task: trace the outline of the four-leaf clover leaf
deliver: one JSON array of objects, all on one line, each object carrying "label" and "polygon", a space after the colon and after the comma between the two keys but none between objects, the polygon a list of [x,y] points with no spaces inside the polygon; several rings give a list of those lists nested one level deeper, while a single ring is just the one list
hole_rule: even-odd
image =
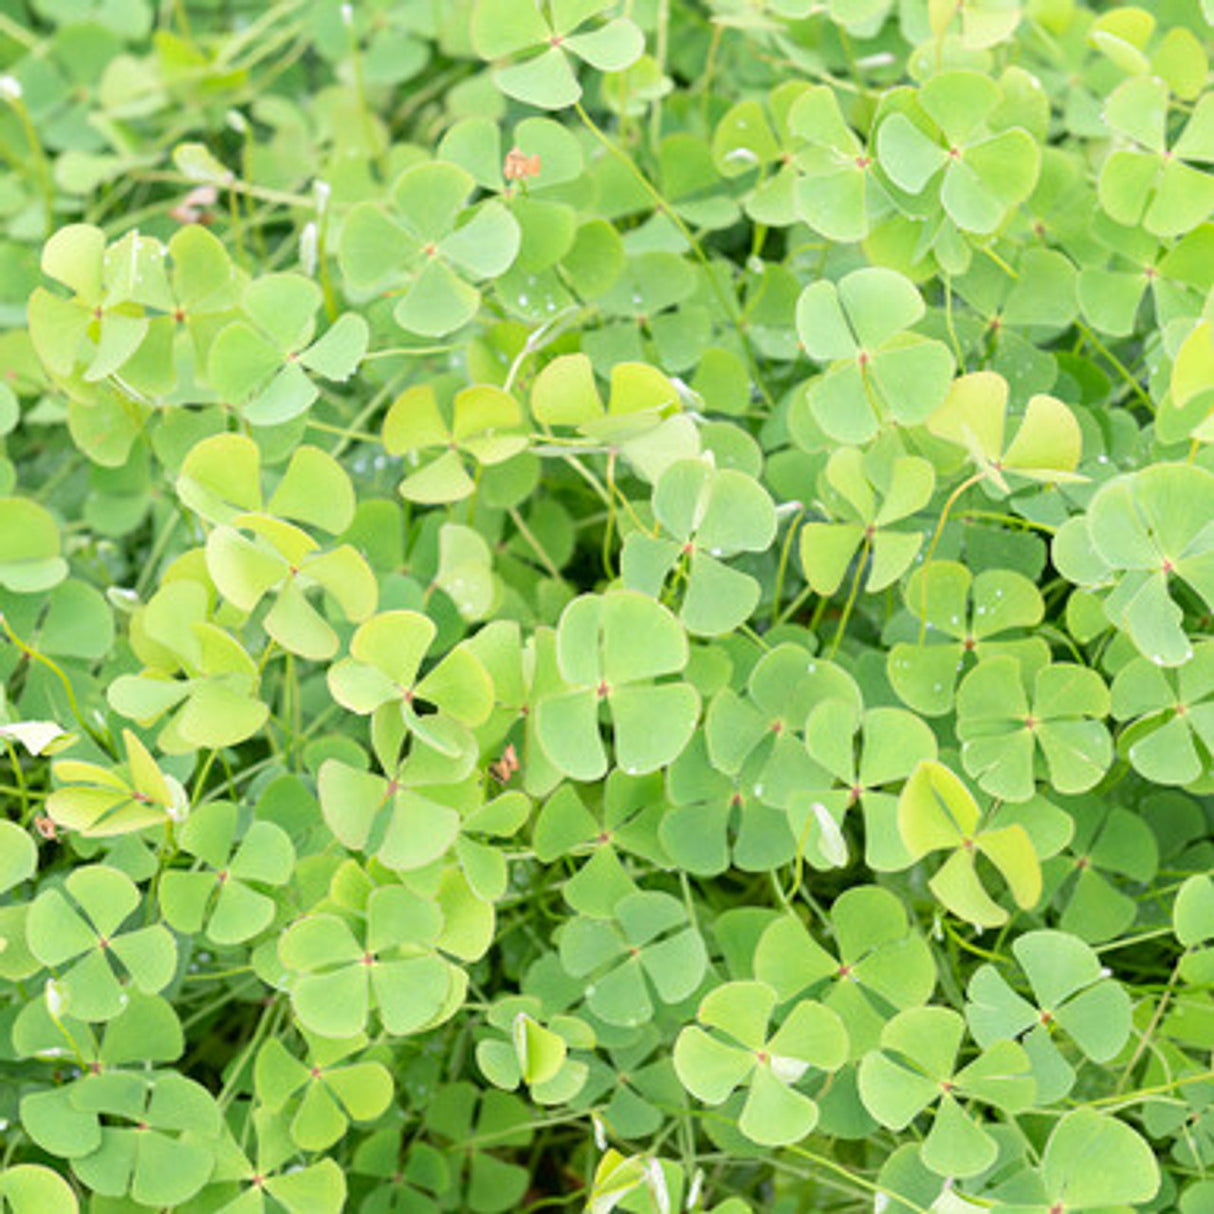
[{"label": "four-leaf clover leaf", "polygon": [[109,1021],[122,1011],[129,997],[124,989],[130,984],[146,994],[158,993],[172,980],[177,964],[177,949],[171,933],[161,924],[124,929],[143,902],[137,887],[126,873],[99,863],[72,870],[61,887],[44,888],[30,906],[26,928],[30,949],[42,964],[60,973],[56,980],[67,1011],[76,1018],[89,1021]]},{"label": "four-leaf clover leaf", "polygon": [[377,1119],[391,1103],[394,1088],[391,1075],[380,1061],[357,1057],[368,1046],[366,1037],[360,1034],[350,1038],[333,1039],[304,1034],[307,1047],[306,1062],[294,1056],[278,1038],[267,1041],[258,1052],[254,1068],[254,1085],[259,1102],[272,1114],[284,1114],[291,1107],[289,1130],[291,1138],[304,1151],[325,1151],[341,1138],[351,1120],[368,1122]]},{"label": "four-leaf clover leaf", "polygon": [[538,699],[537,736],[549,759],[569,776],[582,780],[598,779],[607,771],[607,757],[598,726],[600,704],[607,704],[613,725],[617,763],[628,774],[640,775],[657,770],[677,757],[688,741],[699,717],[700,697],[687,681],[655,682],[663,677],[679,674],[687,664],[689,653],[685,629],[666,608],[640,592],[622,589],[578,597],[563,611],[557,631],[556,660],[550,689]]},{"label": "four-leaf clover leaf", "polygon": [[1194,647],[1193,656],[1180,667],[1162,668],[1145,658],[1135,658],[1118,671],[1111,688],[1111,707],[1114,718],[1132,722],[1125,734],[1128,758],[1139,773],[1156,784],[1190,784],[1209,774],[1214,747],[1214,643],[1204,641]]},{"label": "four-leaf clover leaf", "polygon": [[386,1031],[398,1036],[416,1033],[436,1022],[454,993],[458,997],[463,974],[433,951],[443,928],[443,915],[438,905],[398,885],[376,887],[367,897],[362,930],[357,936],[345,918],[331,912],[319,912],[295,921],[280,938],[277,951],[283,967],[291,974],[290,993],[293,1010],[301,1026],[323,1038],[349,1038],[363,1032],[374,1007]]},{"label": "four-leaf clover leaf", "polygon": [[419,673],[438,628],[430,618],[410,609],[379,613],[358,628],[350,642],[350,656],[332,664],[327,675],[330,690],[339,705],[364,716],[394,705],[408,732],[426,746],[451,759],[475,760],[475,744],[469,729],[484,723],[493,708],[493,685],[483,665],[466,645],[457,645],[424,674]]},{"label": "four-leaf clover leaf", "polygon": [[1180,236],[1199,226],[1214,210],[1214,175],[1194,166],[1214,163],[1214,98],[1207,94],[1199,99],[1183,131],[1169,148],[1167,141],[1169,87],[1156,75],[1136,75],[1124,81],[1108,96],[1103,117],[1111,128],[1138,144],[1138,148],[1116,147],[1105,161],[1099,179],[1099,201],[1111,218],[1128,227],[1143,226],[1148,232],[1161,237]]},{"label": "four-leaf clover leaf", "polygon": [[612,0],[551,0],[541,7],[551,14],[547,17],[536,0],[478,0],[472,14],[471,32],[474,49],[486,60],[526,57],[494,69],[494,83],[507,95],[540,108],[554,110],[576,104],[583,93],[570,58],[583,61],[601,72],[620,72],[636,61],[644,50],[644,40],[639,29],[628,18],[617,18],[593,29],[582,30],[588,21],[613,5]]},{"label": "four-leaf clover leaf", "polygon": [[911,426],[924,422],[945,399],[956,367],[952,354],[942,342],[907,331],[924,316],[926,308],[916,287],[900,273],[881,267],[869,267],[849,273],[836,283],[823,279],[805,288],[796,305],[796,328],[804,350],[812,359],[829,365],[822,377],[811,382],[803,401],[823,431],[841,443],[865,443],[891,422]]},{"label": "four-leaf clover leaf", "polygon": [[1001,1040],[1020,1039],[1031,1060],[1039,1104],[1048,1105],[1065,1096],[1072,1088],[1076,1072],[1060,1053],[1053,1039],[1056,1027],[1070,1037],[1087,1059],[1104,1063],[1116,1056],[1131,1033],[1131,1003],[1123,988],[1103,970],[1094,949],[1073,935],[1051,930],[1026,932],[1015,939],[1011,948],[1028,981],[1034,1003],[1015,992],[996,967],[987,963],[974,972],[967,989],[966,1019],[977,1044],[985,1048]]},{"label": "four-leaf clover leaf", "polygon": [[1060,571],[1070,580],[1084,586],[1111,588],[1103,603],[1107,618],[1128,635],[1140,652],[1158,665],[1179,666],[1192,656],[1192,646],[1182,626],[1184,611],[1169,592],[1173,577],[1188,585],[1210,610],[1214,610],[1214,473],[1196,464],[1162,463],[1106,481],[1093,497],[1085,514],[1067,521],[1054,538],[1053,557]]},{"label": "four-leaf clover leaf", "polygon": [[740,1085],[748,1089],[738,1122],[740,1131],[758,1145],[775,1147],[796,1143],[812,1130],[819,1117],[816,1102],[795,1086],[812,1071],[834,1072],[847,1060],[848,1036],[839,1017],[826,1006],[806,1000],[794,1004],[773,1034],[769,1024],[778,1000],[777,992],[765,982],[740,980],[717,987],[702,1000],[697,1016],[698,1024],[685,1027],[676,1040],[673,1058],[679,1080],[691,1094],[710,1105],[721,1105]]},{"label": "four-leaf clover leaf", "polygon": [[1053,789],[1062,794],[1079,794],[1093,787],[1105,774],[1113,758],[1112,741],[1103,722],[1109,711],[1109,690],[1096,670],[1073,663],[1051,664],[1037,669],[1032,677],[1030,698],[1020,663],[1008,654],[986,658],[965,676],[957,690],[957,734],[962,743],[962,760],[968,773],[991,795],[1014,802],[1029,801],[1036,791],[1038,754],[1045,763]]},{"label": "four-leaf clover leaf", "polygon": [[296,855],[287,832],[270,821],[252,821],[238,837],[240,810],[230,802],[214,801],[195,809],[181,829],[178,839],[180,849],[197,859],[204,867],[169,870],[162,875],[158,894],[167,922],[178,931],[192,934],[204,931],[208,939],[221,947],[238,944],[259,934],[272,923],[276,909],[275,899],[257,886],[281,887],[291,879]]},{"label": "four-leaf clover leaf", "polygon": [[965,1097],[1013,1114],[1030,1107],[1037,1093],[1029,1058],[1022,1046],[1010,1040],[997,1040],[966,1065],[957,1070],[956,1060],[965,1034],[965,1021],[950,1008],[933,1006],[906,1009],[890,1020],[882,1031],[880,1048],[864,1056],[858,1068],[858,1089],[865,1107],[874,1118],[890,1129],[904,1130],[917,1115],[936,1105],[931,1127],[921,1147],[922,1163],[941,1176],[965,1177],[980,1174],[996,1160],[998,1143],[960,1103]]},{"label": "four-leaf clover leaf", "polygon": [[996,232],[1011,210],[1027,198],[1037,181],[1041,156],[1035,139],[1021,127],[993,131],[989,123],[999,106],[1002,91],[996,81],[975,71],[955,70],[936,73],[919,89],[914,99],[881,121],[877,135],[877,152],[881,167],[896,186],[914,196],[922,195],[938,176],[939,205],[958,228],[981,236]]},{"label": "four-leaf clover leaf", "polygon": [[[907,583],[904,597],[910,612],[920,621],[918,643],[897,640],[890,649],[886,672],[895,691],[908,706],[928,716],[939,716],[951,710],[958,677],[971,654],[980,660],[999,655],[1015,656],[1027,674],[1046,664],[1051,653],[1043,637],[1001,638],[1004,633],[1037,625],[1044,615],[1044,602],[1036,586],[1026,576],[1009,569],[988,569],[974,576],[963,564],[950,561],[937,561],[916,570]],[[941,642],[930,638],[941,635],[946,639]]]},{"label": "four-leaf clover leaf", "polygon": [[751,616],[760,598],[760,586],[754,578],[725,564],[723,559],[741,552],[763,551],[772,543],[776,530],[775,508],[766,490],[751,477],[736,469],[718,469],[708,460],[679,460],[669,465],[657,480],[653,495],[654,514],[670,538],[637,531],[628,536],[622,555],[622,575],[627,586],[657,596],[667,576],[684,560],[686,585],[678,615],[689,631],[697,635],[717,635],[730,631]]},{"label": "four-leaf clover leaf", "polygon": [[898,827],[911,858],[916,860],[937,850],[947,850],[952,853],[929,881],[929,887],[942,904],[959,917],[981,927],[999,927],[1008,920],[1008,911],[993,901],[981,882],[976,866],[977,854],[986,857],[1005,879],[1017,905],[1025,909],[1035,906],[1041,895],[1042,879],[1038,858],[1029,835],[1020,824],[981,827],[982,814],[971,793],[957,776],[939,762],[923,761],[907,781],[898,802]]},{"label": "four-leaf clover leaf", "polygon": [[[468,473],[468,466],[487,467],[502,463],[526,448],[529,438],[522,432],[523,410],[516,398],[498,387],[482,384],[460,390],[449,404],[449,422],[432,385],[419,385],[409,388],[395,400],[385,416],[382,434],[384,446],[389,455],[403,456],[414,466],[399,487],[406,500],[428,504],[445,503],[464,499],[475,492],[476,480]],[[419,460],[431,456],[417,468]]]},{"label": "four-leaf clover leaf", "polygon": [[911,926],[902,903],[888,890],[872,885],[849,888],[836,899],[828,915],[834,938],[834,953],[822,946],[793,915],[782,915],[765,928],[754,949],[754,975],[772,987],[782,1002],[806,993],[819,999],[841,1017],[850,1038],[850,1058],[856,1060],[877,1044],[885,1021],[898,1010],[922,1005],[930,998],[936,984],[935,964],[926,940]]},{"label": "four-leaf clover leaf", "polygon": [[287,422],[308,410],[321,391],[307,374],[308,370],[330,381],[342,381],[353,375],[368,347],[369,329],[365,320],[355,312],[342,315],[319,339],[315,339],[315,315],[322,302],[322,291],[312,280],[297,274],[282,273],[259,276],[247,285],[240,303],[243,317],[233,321],[218,334],[209,350],[208,375],[212,386],[226,403],[239,406],[245,419],[254,426],[273,426]]},{"label": "four-leaf clover leaf", "polygon": [[675,1005],[694,993],[706,973],[708,958],[701,935],[688,921],[686,909],[677,898],[657,891],[637,891],[622,898],[616,904],[612,921],[580,916],[567,923],[560,936],[560,961],[569,975],[586,982],[587,1007],[608,1024],[630,1027],[646,1023],[655,1011],[649,990],[654,989],[662,1003]]},{"label": "four-leaf clover leaf", "polygon": [[856,447],[842,447],[833,452],[823,473],[828,505],[837,522],[807,522],[800,531],[799,548],[803,571],[815,594],[832,595],[837,591],[856,552],[861,549],[864,560],[871,556],[865,586],[866,593],[878,593],[899,579],[915,559],[924,540],[922,531],[897,529],[893,525],[907,519],[928,504],[936,484],[931,462],[916,456],[897,456],[891,460],[868,457]]},{"label": "four-leaf clover leaf", "polygon": [[477,187],[472,174],[453,164],[433,162],[414,165],[402,172],[392,187],[388,205],[360,201],[348,212],[341,231],[337,257],[347,282],[356,291],[390,288],[400,292],[392,314],[401,328],[424,337],[442,337],[464,326],[475,314],[482,298],[473,283],[502,276],[516,258],[520,242],[519,224],[501,203],[492,199],[469,209],[467,200]]}]

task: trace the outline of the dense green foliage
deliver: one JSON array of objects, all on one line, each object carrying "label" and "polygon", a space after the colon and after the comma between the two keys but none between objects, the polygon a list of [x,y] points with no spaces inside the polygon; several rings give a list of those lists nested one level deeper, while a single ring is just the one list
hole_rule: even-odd
[{"label": "dense green foliage", "polygon": [[1209,88],[1212,0],[1162,0],[1146,8],[1041,0],[0,0],[0,1208],[19,1214],[497,1213],[505,1210],[999,1212],[1214,1211],[1214,94]]}]

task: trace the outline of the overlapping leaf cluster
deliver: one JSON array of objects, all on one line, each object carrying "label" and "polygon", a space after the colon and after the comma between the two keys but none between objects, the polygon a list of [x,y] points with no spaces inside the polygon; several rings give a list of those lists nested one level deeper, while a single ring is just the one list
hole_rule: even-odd
[{"label": "overlapping leaf cluster", "polygon": [[16,1214],[501,1212],[506,1210],[1007,1212],[1214,1210],[1214,103],[1210,0],[1120,6],[1057,0],[376,0],[361,4],[34,0],[0,7],[0,880],[0,1205]]}]

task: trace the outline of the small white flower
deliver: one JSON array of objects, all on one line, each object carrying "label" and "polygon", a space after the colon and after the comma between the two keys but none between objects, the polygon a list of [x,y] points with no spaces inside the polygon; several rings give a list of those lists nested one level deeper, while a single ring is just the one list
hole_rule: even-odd
[{"label": "small white flower", "polygon": [[848,863],[849,853],[846,840],[837,822],[822,803],[814,802],[811,807],[819,829],[819,848],[824,858],[834,867],[844,867]]},{"label": "small white flower", "polygon": [[106,597],[110,604],[117,609],[127,613],[134,611],[140,604],[140,597],[135,590],[128,588],[115,586],[107,588]]},{"label": "small white flower", "polygon": [[697,1168],[693,1176],[686,1200],[686,1211],[693,1211],[698,1204],[702,1193],[704,1177],[703,1168]]},{"label": "small white flower", "polygon": [[247,134],[249,129],[248,121],[242,113],[237,109],[230,109],[225,116],[227,124],[230,129],[243,136]]},{"label": "small white flower", "polygon": [[316,209],[318,216],[324,216],[332,192],[330,184],[322,178],[315,178],[312,186]]},{"label": "small white flower", "polygon": [[53,979],[48,979],[45,984],[44,995],[49,1013],[54,1018],[60,1017],[63,1013],[66,1001],[65,997],[57,982]]},{"label": "small white flower", "polygon": [[310,277],[314,274],[317,266],[318,234],[315,222],[309,221],[301,230],[299,240],[299,260],[304,274]]},{"label": "small white flower", "polygon": [[786,1056],[772,1055],[769,1060],[770,1069],[773,1075],[782,1082],[789,1084],[794,1084],[800,1080],[809,1069],[809,1064],[802,1060]]},{"label": "small white flower", "polygon": [[685,410],[703,410],[705,406],[704,398],[682,379],[676,376],[671,376],[670,379]]},{"label": "small white flower", "polygon": [[514,1018],[512,1025],[512,1038],[520,1069],[525,1074],[529,1067],[529,1056],[527,1026],[530,1019],[525,1012],[520,1011]]},{"label": "small white flower", "polygon": [[608,1144],[605,1124],[597,1113],[592,1112],[591,1117],[594,1139],[596,1147],[599,1151],[606,1151]]},{"label": "small white flower", "polygon": [[19,81],[13,75],[2,75],[0,79],[0,97],[12,102],[19,101],[23,95],[23,90]]},{"label": "small white flower", "polygon": [[32,720],[0,725],[0,739],[6,739],[18,742],[32,755],[39,755],[45,752],[58,738],[66,736],[66,732],[56,722],[40,720]]},{"label": "small white flower", "polygon": [[671,1214],[671,1202],[669,1190],[664,1172],[658,1160],[650,1158],[645,1164],[646,1183],[659,1214]]},{"label": "small white flower", "polygon": [[176,824],[184,823],[189,814],[189,797],[183,785],[173,777],[166,775],[165,779],[171,795],[170,804],[165,808],[169,817]]}]

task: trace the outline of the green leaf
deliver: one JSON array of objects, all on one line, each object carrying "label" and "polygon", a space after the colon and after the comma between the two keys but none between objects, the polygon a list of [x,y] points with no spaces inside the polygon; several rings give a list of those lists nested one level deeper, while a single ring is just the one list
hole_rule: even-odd
[{"label": "green leaf", "polygon": [[0,1195],[13,1214],[38,1214],[42,1211],[61,1211],[65,1214],[74,1214],[79,1209],[75,1194],[65,1179],[50,1169],[40,1165],[20,1164],[0,1171]]},{"label": "green leaf", "polygon": [[43,507],[28,499],[16,497],[0,497],[0,585],[18,594],[35,594],[45,592],[67,577],[67,565],[61,555],[61,541],[57,525],[52,515]]},{"label": "green leaf", "polygon": [[1048,1199],[1063,1203],[1066,1209],[1082,1210],[1149,1201],[1157,1192],[1160,1182],[1159,1169],[1153,1152],[1140,1135],[1116,1118],[1086,1108],[1067,1113],[1057,1124],[1046,1145],[1042,1163],[1042,1176]]},{"label": "green leaf", "polygon": [[34,875],[37,867],[37,850],[30,836],[15,823],[5,821],[0,823],[0,892],[6,892]]},{"label": "green leaf", "polygon": [[763,1065],[756,1068],[738,1124],[743,1134],[753,1142],[762,1146],[777,1147],[788,1145],[799,1141],[812,1131],[818,1120],[818,1109],[813,1101],[776,1078],[771,1067]]},{"label": "green leaf", "polygon": [[477,0],[472,17],[471,30],[472,42],[477,54],[486,59],[494,59],[508,56],[546,39],[550,31],[535,5],[529,2],[519,5],[507,0]]}]

